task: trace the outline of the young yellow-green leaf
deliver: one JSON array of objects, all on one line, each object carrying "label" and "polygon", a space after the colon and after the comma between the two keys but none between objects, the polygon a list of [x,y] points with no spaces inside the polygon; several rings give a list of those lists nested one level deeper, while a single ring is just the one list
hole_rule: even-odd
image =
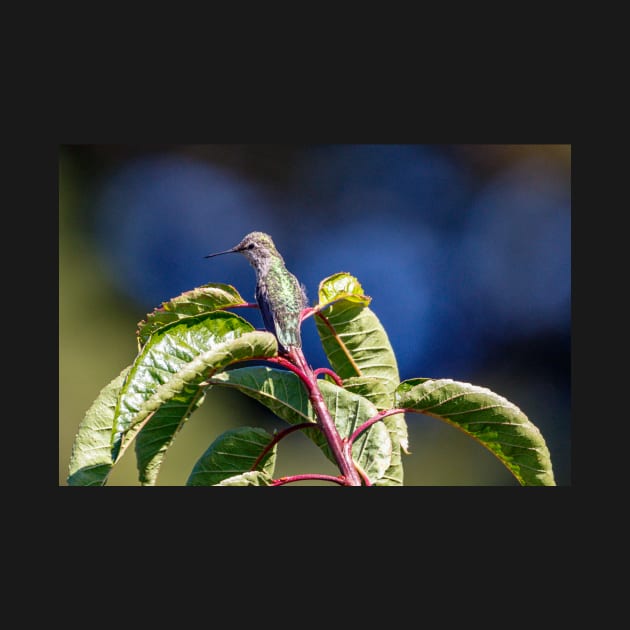
[{"label": "young yellow-green leaf", "polygon": [[[277,353],[277,341],[271,333],[254,331],[250,323],[235,315],[221,310],[204,315],[182,319],[155,332],[143,348],[134,362],[121,391],[116,410],[112,435],[112,454],[115,462],[121,452],[152,417],[161,409],[164,414],[164,405],[169,404],[176,419],[185,420],[195,406],[200,392],[197,386],[204,382],[209,375],[237,361],[272,356]],[[163,452],[165,445],[179,425],[173,421],[171,432],[161,436],[147,436],[147,451],[156,455]]]},{"label": "young yellow-green leaf", "polygon": [[69,467],[68,486],[79,486],[104,485],[113,464],[111,452],[111,435],[116,404],[120,390],[130,367],[126,367],[113,381],[103,388],[88,410],[79,427],[78,432],[74,439]]},{"label": "young yellow-green leaf", "polygon": [[225,479],[216,485],[221,486],[270,486],[273,480],[264,471],[251,471],[253,472],[248,472]]},{"label": "young yellow-green leaf", "polygon": [[153,333],[166,325],[183,318],[199,315],[217,310],[224,309],[244,304],[245,302],[236,289],[231,285],[219,283],[209,283],[183,293],[167,302],[162,303],[162,306],[147,315],[146,319],[138,323],[137,335],[140,348],[145,344]]},{"label": "young yellow-green leaf", "polygon": [[[186,485],[191,486],[206,486],[217,485],[232,477],[245,473],[252,472],[252,468],[263,451],[274,437],[262,428],[240,427],[225,432],[218,437],[204,453],[194,466],[188,479]],[[257,465],[256,470],[261,471],[270,478],[274,473],[277,445],[273,446]],[[228,485],[241,485],[232,483]]]},{"label": "young yellow-green leaf", "polygon": [[517,479],[521,485],[555,485],[554,476],[549,451],[542,435],[538,429],[516,405],[486,388],[447,379],[411,379],[401,383],[396,394],[396,406],[435,417],[451,424],[477,440],[497,457]]},{"label": "young yellow-green leaf", "polygon": [[387,407],[393,400],[393,394],[400,381],[396,359],[388,337],[378,318],[368,307],[369,299],[362,295],[362,287],[355,278],[346,274],[336,274],[320,283],[320,303],[318,307],[323,307],[315,317],[316,325],[324,350],[333,369],[343,380],[358,377],[367,377],[374,380],[365,383],[380,383],[385,387],[376,389],[374,395],[381,397],[384,392],[389,396],[389,403],[384,403]]},{"label": "young yellow-green leaf", "polygon": [[[291,372],[260,366],[254,366],[227,371],[210,378],[212,384],[233,387],[264,404],[279,417],[292,424],[315,420],[315,415],[302,383],[296,375]],[[342,438],[348,437],[363,423],[378,413],[377,408],[368,400],[324,380],[318,380],[318,385],[333,420]],[[390,467],[392,456],[392,444],[388,430],[384,422],[378,422],[362,433],[353,445],[352,454],[354,459],[367,474],[371,482],[375,484],[384,477]],[[321,431],[316,428],[305,430],[305,434],[313,440],[330,460],[334,462],[334,458]]]},{"label": "young yellow-green leaf", "polygon": [[371,298],[364,294],[362,286],[356,278],[345,272],[340,272],[326,278],[320,282],[318,293],[319,301],[317,307],[323,308],[340,299],[345,299],[351,302],[361,304],[365,306],[369,305]]}]

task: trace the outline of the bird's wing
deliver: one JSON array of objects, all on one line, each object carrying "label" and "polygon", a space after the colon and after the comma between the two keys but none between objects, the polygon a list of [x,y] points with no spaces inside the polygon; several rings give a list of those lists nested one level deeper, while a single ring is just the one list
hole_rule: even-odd
[{"label": "bird's wing", "polygon": [[[281,346],[285,348],[292,346],[301,347],[300,322],[300,314],[303,307],[303,296],[301,287],[296,277],[287,272],[282,273],[270,270],[265,280],[266,290],[265,298],[266,308],[261,307],[266,326],[275,334]],[[265,311],[267,311],[269,322],[265,319]]]}]

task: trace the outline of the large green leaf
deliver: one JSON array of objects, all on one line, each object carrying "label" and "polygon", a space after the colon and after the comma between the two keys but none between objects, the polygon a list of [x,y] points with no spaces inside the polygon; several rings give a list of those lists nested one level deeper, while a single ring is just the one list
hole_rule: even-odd
[{"label": "large green leaf", "polygon": [[207,315],[183,320],[162,328],[152,336],[132,365],[127,368],[102,391],[91,406],[81,424],[73,445],[68,481],[69,485],[104,485],[111,469],[133,439],[137,437],[136,450],[140,482],[145,485],[154,484],[165,453],[178,431],[189,416],[202,402],[207,376],[235,362],[277,355],[277,341],[271,333],[254,331],[250,323],[232,314],[219,311]]},{"label": "large green leaf", "polygon": [[357,376],[347,378],[343,380],[343,387],[347,390],[363,396],[372,402],[378,410],[386,409],[391,407],[392,399],[392,393],[386,385],[380,380],[370,376]]},{"label": "large green leaf", "polygon": [[377,316],[367,306],[369,298],[361,297],[362,289],[358,281],[348,274],[336,274],[320,282],[319,288],[320,312],[316,319],[316,326],[326,354],[334,371],[344,380],[353,377],[370,377],[384,386],[384,390],[392,397],[394,392],[400,381],[396,359],[389,339]]},{"label": "large green leaf", "polygon": [[120,391],[130,367],[127,367],[101,391],[84,416],[74,440],[72,450],[69,467],[68,486],[79,486],[104,485],[113,464],[111,452],[111,439],[113,423],[117,401]]},{"label": "large green leaf", "polygon": [[555,485],[549,450],[542,435],[538,429],[516,405],[486,388],[447,379],[432,380],[419,378],[402,381],[396,394],[396,406],[412,411],[430,415],[451,424],[477,440],[501,461],[522,485]]},{"label": "large green leaf", "polygon": [[[383,382],[371,377],[351,377],[343,381],[343,385],[345,389],[363,396],[372,402],[379,411],[392,408],[393,396]],[[387,416],[384,420],[386,424],[390,429],[390,433],[395,433],[396,439],[400,444],[404,451],[408,453],[408,435],[407,426],[404,418],[404,414],[396,414],[391,416]]]},{"label": "large green leaf", "polygon": [[145,425],[150,426],[152,418],[157,418],[155,430],[147,428],[137,447],[140,474],[145,484],[155,478],[156,458],[161,459],[175,433],[198,403],[203,390],[199,387],[209,375],[237,361],[277,355],[277,341],[271,333],[254,331],[250,323],[235,315],[221,310],[201,316],[186,318],[160,329],[152,335],[136,359],[121,391],[115,415],[112,439],[112,453],[115,461],[130,442]]},{"label": "large green leaf", "polygon": [[[208,486],[220,484],[231,477],[252,471],[252,468],[261,454],[274,437],[262,428],[240,427],[225,432],[218,437],[204,453],[194,466],[188,479],[186,485],[191,486]],[[275,445],[265,455],[257,465],[256,470],[261,471],[270,478],[274,473],[277,445]],[[241,485],[232,483],[231,485]]]},{"label": "large green leaf", "polygon": [[[321,447],[326,446],[326,441],[316,424],[316,418],[305,388],[297,375],[289,371],[261,366],[253,366],[233,369],[217,374],[209,379],[211,384],[233,388],[262,403],[280,418],[293,425],[305,422],[313,422],[313,429],[306,428],[303,432]],[[332,458],[330,451],[328,455]]]},{"label": "large green leaf", "polygon": [[146,485],[154,484],[163,459],[174,438],[192,412],[201,402],[200,397],[203,391],[200,387],[208,373],[213,373],[235,362],[255,357],[271,356],[277,352],[277,341],[271,333],[261,332],[251,332],[201,354],[174,375],[169,382],[159,386],[141,407],[133,420],[133,424],[124,435],[122,441],[123,450],[137,434],[136,449],[140,482]]},{"label": "large green leaf", "polygon": [[125,444],[129,443],[135,435],[135,450],[140,484],[145,485],[155,485],[159,471],[167,451],[174,439],[194,410],[203,404],[205,389],[201,388],[197,382],[183,385],[182,390],[174,394],[172,398],[163,404],[148,418],[146,423],[131,428],[124,440]]},{"label": "large green leaf", "polygon": [[[408,454],[408,431],[404,413],[388,416],[382,420],[389,431],[392,444],[392,453],[390,467],[380,479],[374,485],[402,485],[404,476],[401,449]],[[383,382],[373,378],[364,376],[345,379],[343,383],[345,389],[363,396],[372,402],[379,411],[391,408],[392,396]]]},{"label": "large green leaf", "polygon": [[[210,379],[210,383],[232,387],[264,404],[279,417],[292,424],[315,420],[315,415],[305,389],[299,378],[292,372],[259,366],[234,369],[218,374]],[[342,438],[350,436],[356,428],[378,413],[377,408],[366,398],[348,391],[324,380],[318,380],[318,385],[333,420]],[[352,452],[354,459],[367,474],[371,482],[375,484],[384,478],[390,466],[392,458],[392,443],[388,429],[383,422],[378,422],[368,429],[354,442]],[[335,461],[324,436],[318,428],[305,429],[305,434],[313,440],[331,461]]]},{"label": "large green leaf", "polygon": [[[378,409],[365,397],[355,394],[332,383],[322,380],[317,380],[320,390],[338,431],[342,438],[350,437],[357,428],[378,413]],[[352,454],[354,461],[360,465],[372,483],[376,485],[383,481],[386,475],[391,475],[390,467],[392,463],[392,442],[389,431],[384,422],[377,422],[363,432],[353,443]]]},{"label": "large green leaf", "polygon": [[183,318],[199,315],[221,309],[242,305],[246,303],[235,288],[231,285],[219,283],[209,283],[183,293],[167,302],[162,303],[162,306],[147,315],[146,319],[138,323],[137,337],[140,347],[144,346],[152,334],[166,325]]},{"label": "large green leaf", "polygon": [[[328,359],[335,372],[343,379],[344,388],[364,396],[374,403],[379,410],[392,408],[394,393],[400,382],[396,358],[387,334],[377,316],[367,307],[372,299],[365,295],[362,286],[356,278],[346,273],[337,273],[320,282],[318,308],[321,314],[316,317],[317,329]],[[386,474],[379,480],[378,485],[401,485],[403,480],[401,449],[408,453],[408,435],[404,413],[387,417],[383,421],[389,432],[392,443],[391,465]]]}]

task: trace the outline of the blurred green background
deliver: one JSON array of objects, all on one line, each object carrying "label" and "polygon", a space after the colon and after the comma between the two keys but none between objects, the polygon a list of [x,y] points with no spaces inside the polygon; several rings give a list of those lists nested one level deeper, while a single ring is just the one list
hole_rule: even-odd
[{"label": "blurred green background", "polygon": [[[230,261],[225,268],[202,260],[205,254],[233,246],[246,233],[256,228],[271,232],[290,269],[304,281],[313,300],[319,279],[341,270],[359,277],[401,358],[401,378],[425,376],[463,380],[489,388],[517,404],[540,429],[549,445],[558,485],[570,485],[570,303],[570,250],[554,241],[544,252],[542,271],[533,270],[534,279],[518,276],[519,269],[542,257],[534,246],[543,216],[566,232],[567,203],[516,227],[500,227],[524,252],[497,293],[503,296],[513,288],[508,307],[485,296],[476,310],[464,309],[491,285],[470,292],[470,283],[458,273],[449,278],[447,270],[470,268],[477,241],[468,235],[478,225],[495,226],[509,216],[526,222],[531,197],[510,209],[499,193],[516,198],[533,188],[548,192],[553,175],[553,195],[570,198],[570,145],[450,145],[446,147],[387,147],[255,145],[168,145],[164,146],[62,145],[59,152],[59,484],[65,486],[73,439],[83,416],[101,389],[133,361],[136,353],[135,324],[161,302],[205,282],[233,283],[246,299],[253,299],[254,272],[245,261]],[[503,465],[475,441],[433,418],[408,414],[411,455],[405,457],[405,485],[518,485]],[[237,393],[215,388],[208,392],[204,405],[190,417],[168,452],[157,485],[183,485],[197,459],[220,433],[236,426],[261,426],[271,431],[284,425],[257,403]],[[398,241],[402,252],[425,250],[427,257],[446,248],[441,243],[456,243],[433,274],[435,284],[411,284],[413,296],[392,285],[402,309],[409,300],[410,319],[398,323],[389,294],[378,295],[405,261],[387,259],[385,273],[378,277],[386,253],[395,255]],[[280,444],[276,476],[310,472],[337,474],[333,466],[300,433],[294,433]],[[132,447],[113,469],[108,485],[138,485]],[[357,240],[356,220],[383,239],[384,248],[364,241],[352,255],[342,258],[343,242]],[[306,320],[305,351],[315,367],[325,364],[315,349],[314,324]],[[476,275],[512,267],[496,254]],[[398,216],[400,224],[390,242],[383,224]],[[514,169],[497,185],[498,178],[517,165],[526,175],[514,185]],[[406,248],[416,226],[425,246]],[[216,176],[218,185],[193,197],[196,188]],[[201,168],[197,181],[177,180],[184,172]],[[557,295],[562,286],[562,306],[545,306],[544,300]],[[125,178],[133,168],[145,168],[130,184]],[[187,208],[198,206],[209,215],[186,215]],[[376,186],[375,174],[393,173]],[[499,207],[497,214],[487,214],[495,201]],[[156,158],[167,172],[154,170]],[[432,264],[419,259],[414,269]],[[538,277],[548,277],[550,281],[536,285]],[[237,213],[250,206],[251,216]],[[373,209],[364,200],[378,200]],[[425,299],[414,308],[411,299]],[[162,241],[162,250],[149,249]],[[531,226],[531,237],[521,226]],[[313,242],[322,256],[313,254]],[[434,204],[428,215],[427,200]]]}]

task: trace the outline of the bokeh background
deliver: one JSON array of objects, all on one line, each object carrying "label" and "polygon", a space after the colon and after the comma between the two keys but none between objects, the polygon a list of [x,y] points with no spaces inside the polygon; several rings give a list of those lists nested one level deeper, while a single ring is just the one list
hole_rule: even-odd
[{"label": "bokeh background", "polygon": [[[135,324],[160,303],[206,282],[227,282],[253,302],[255,273],[242,256],[224,256],[205,261],[203,255],[232,247],[254,229],[271,233],[289,268],[305,284],[312,302],[321,279],[343,270],[358,278],[389,335],[403,379],[415,377],[450,378],[487,387],[518,405],[541,431],[549,447],[558,486],[571,484],[570,338],[571,332],[571,145],[61,145],[59,152],[59,485],[65,485],[73,439],[84,414],[98,394],[136,356]],[[405,485],[518,485],[513,477],[487,450],[457,430],[431,417],[408,413],[411,455],[405,457]],[[158,485],[183,485],[197,459],[221,432],[239,425],[260,426],[271,431],[284,425],[261,405],[239,394],[214,388],[183,428],[163,463]],[[305,437],[295,432],[280,444],[276,476],[308,472],[337,473]],[[314,367],[328,365],[311,317],[303,327],[304,352]],[[108,485],[138,485],[132,448],[115,467]],[[254,310],[241,313],[261,328],[261,317]]]}]

